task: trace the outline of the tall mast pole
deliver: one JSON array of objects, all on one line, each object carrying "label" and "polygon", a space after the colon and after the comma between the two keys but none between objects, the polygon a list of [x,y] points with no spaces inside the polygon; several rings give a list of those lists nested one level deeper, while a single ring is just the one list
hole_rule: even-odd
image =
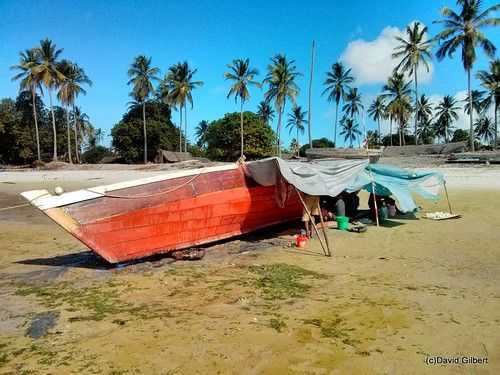
[{"label": "tall mast pole", "polygon": [[313,149],[312,143],[311,128],[312,106],[312,84],[314,72],[314,56],[315,46],[315,42],[313,39],[312,46],[312,50],[311,67],[310,72],[309,93],[309,99],[308,120],[308,127],[309,147]]}]

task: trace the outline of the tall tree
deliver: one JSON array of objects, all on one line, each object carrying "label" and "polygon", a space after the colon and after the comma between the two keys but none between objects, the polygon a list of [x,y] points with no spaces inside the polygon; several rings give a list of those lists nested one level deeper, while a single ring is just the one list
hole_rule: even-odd
[{"label": "tall tree", "polygon": [[269,102],[265,101],[261,101],[258,106],[257,109],[257,114],[262,121],[269,125],[269,122],[273,120],[274,118],[275,113],[271,106],[270,106]]},{"label": "tall tree", "polygon": [[[423,65],[429,73],[429,67],[426,59],[431,59],[430,49],[431,47],[431,41],[427,39],[427,27],[420,24],[420,22],[414,22],[412,26],[407,26],[406,30],[407,38],[406,40],[398,36],[395,37],[400,44],[396,46],[392,55],[393,58],[401,58],[401,60],[394,70],[399,71],[408,72],[408,75],[414,74],[415,92],[415,113],[418,113],[418,78],[417,71],[419,66]],[[416,115],[415,117],[415,127],[414,131],[415,137],[415,145],[418,145],[417,132],[417,128],[418,120]]]},{"label": "tall tree", "polygon": [[195,135],[198,141],[198,145],[201,147],[205,142],[205,134],[207,130],[209,124],[208,123],[206,120],[202,120],[195,129]]},{"label": "tall tree", "polygon": [[486,116],[483,116],[478,119],[475,123],[475,135],[479,138],[485,141],[486,144],[490,144],[490,143],[494,138],[494,125],[490,118]]},{"label": "tall tree", "polygon": [[484,104],[484,97],[485,91],[473,90],[471,90],[470,95],[472,96],[471,101],[468,96],[463,100],[464,104],[463,110],[464,109],[465,114],[470,114],[471,103],[472,104],[472,108],[475,113],[479,115],[483,110]]},{"label": "tall tree", "polygon": [[378,134],[377,132],[378,137],[377,141],[380,145],[380,137],[381,133],[380,128],[380,121],[384,119],[386,119],[386,108],[385,104],[384,99],[383,97],[379,95],[376,99],[373,100],[368,110],[368,114],[372,117],[373,120],[377,122],[378,130]]},{"label": "tall tree", "polygon": [[[349,116],[354,120],[354,123],[356,123],[356,117],[364,107],[361,102],[361,94],[359,93],[357,88],[350,88],[346,95],[344,103],[345,103],[342,109]],[[358,138],[358,144],[361,149],[361,145]],[[345,123],[344,125],[344,131],[345,129]],[[357,123],[356,126],[357,128]]]},{"label": "tall tree", "polygon": [[[194,73],[195,75],[198,69],[191,70],[186,60],[183,63],[179,62],[177,64],[170,67],[167,77],[170,87],[172,101],[178,105],[180,109],[181,122],[180,127],[180,133],[182,133],[182,109],[184,109],[184,151],[187,152],[187,105],[188,101],[193,109],[193,104],[192,91],[197,88],[203,85],[203,81],[193,81]],[[179,143],[182,143],[181,138]]]},{"label": "tall tree", "polygon": [[150,95],[155,93],[152,82],[160,80],[157,76],[161,70],[159,68],[150,66],[152,59],[140,54],[139,56],[135,57],[128,72],[129,77],[131,77],[128,83],[133,85],[133,96],[142,104],[143,114],[143,126],[144,148],[144,163],[148,163],[147,156],[147,139],[146,116],[146,102]]},{"label": "tall tree", "polygon": [[296,141],[298,145],[297,150],[298,148],[298,156],[300,156],[299,149],[300,149],[299,138],[299,131],[302,135],[305,129],[304,125],[308,125],[308,120],[306,119],[307,111],[302,110],[301,106],[294,106],[291,113],[289,113],[288,118],[289,118],[286,126],[290,129],[290,134],[295,127],[296,131]]},{"label": "tall tree", "polygon": [[452,97],[446,94],[443,98],[435,108],[437,117],[436,128],[437,128],[436,135],[443,136],[446,142],[448,142],[448,138],[451,133],[451,125],[454,121],[458,119],[458,115],[457,111],[461,109],[457,105],[457,101]]},{"label": "tall tree", "polygon": [[421,140],[423,144],[428,143],[434,137],[433,133],[432,124],[433,111],[433,107],[430,101],[429,97],[425,96],[425,94],[422,94],[418,102],[418,111],[416,116],[418,121],[417,138]]},{"label": "tall tree", "polygon": [[267,69],[268,73],[263,82],[268,85],[268,90],[265,94],[265,101],[274,101],[275,108],[278,113],[277,138],[277,153],[280,158],[281,156],[281,125],[282,117],[286,104],[286,100],[289,99],[294,105],[297,96],[300,90],[295,81],[295,79],[302,74],[295,71],[296,67],[293,60],[288,61],[284,55],[279,54],[271,58],[271,63]]},{"label": "tall tree", "polygon": [[351,69],[345,70],[344,65],[340,62],[336,62],[332,65],[331,70],[332,71],[326,72],[327,77],[322,85],[326,87],[322,94],[328,93],[328,100],[336,103],[335,121],[334,128],[334,137],[333,141],[336,146],[337,127],[338,113],[338,109],[341,98],[345,99],[347,90],[349,86],[355,79],[350,75]]},{"label": "tall tree", "polygon": [[64,80],[57,85],[58,90],[57,97],[60,103],[63,104],[66,114],[67,147],[68,160],[71,164],[73,163],[71,147],[70,125],[69,112],[69,108],[70,102],[68,86],[68,77],[72,68],[72,63],[65,59],[64,59],[56,63],[57,70],[64,76]]},{"label": "tall tree", "polygon": [[248,57],[246,60],[240,59],[233,60],[232,64],[228,64],[229,72],[224,73],[225,79],[235,81],[231,87],[227,97],[228,98],[232,95],[234,95],[236,103],[240,98],[240,137],[241,142],[240,147],[241,157],[243,157],[244,141],[243,112],[243,108],[244,102],[250,98],[250,94],[248,88],[250,86],[262,87],[261,83],[254,80],[254,77],[258,75],[258,70],[250,67],[249,61]]},{"label": "tall tree", "polygon": [[12,66],[10,70],[18,70],[22,71],[12,78],[12,82],[21,78],[20,87],[20,92],[27,91],[30,93],[32,99],[33,113],[35,128],[37,152],[37,160],[41,162],[40,149],[40,144],[37,113],[36,108],[36,98],[38,89],[41,93],[41,80],[39,75],[36,70],[37,66],[40,64],[40,60],[37,55],[35,48],[29,49],[20,52],[20,58],[19,65]]},{"label": "tall tree", "polygon": [[[467,74],[467,88],[470,108],[472,107],[471,85],[471,72],[474,63],[477,58],[476,53],[476,49],[479,45],[488,58],[493,58],[496,48],[491,41],[487,39],[480,29],[486,26],[496,26],[500,23],[500,19],[494,17],[488,18],[490,14],[500,8],[499,3],[483,11],[481,7],[482,0],[457,0],[457,5],[460,9],[458,13],[447,7],[441,8],[441,14],[444,19],[433,22],[443,25],[444,30],[437,34],[435,39],[439,41],[440,45],[436,53],[438,60],[442,60],[445,56],[452,57],[457,48],[461,48],[461,54],[463,66]],[[473,111],[470,111],[469,117],[470,121],[470,149],[474,152]]]},{"label": "tall tree", "polygon": [[[393,72],[392,76],[390,76],[386,85],[384,84],[382,97],[390,100],[386,107],[389,118],[397,122],[399,129],[399,145],[402,145],[402,140],[404,139],[403,132],[404,126],[408,119],[412,111],[410,94],[411,92],[410,83],[405,81],[403,74]],[[391,143],[392,141],[392,133],[391,135]]]},{"label": "tall tree", "polygon": [[358,124],[355,123],[355,119],[353,118],[344,117],[341,121],[342,130],[340,134],[340,135],[344,135],[344,142],[348,140],[350,141],[350,148],[353,148],[353,141],[361,135],[361,131],[358,128]]},{"label": "tall tree", "polygon": [[481,81],[481,85],[488,91],[488,95],[484,102],[484,110],[486,110],[493,106],[494,116],[494,133],[493,146],[495,150],[498,146],[498,137],[497,114],[500,104],[500,60],[497,59],[489,62],[489,71],[480,71],[476,73],[476,77]]},{"label": "tall tree", "polygon": [[56,66],[57,60],[63,49],[56,49],[56,45],[52,43],[52,41],[48,39],[44,39],[40,41],[40,46],[35,49],[35,53],[40,60],[40,64],[35,67],[35,74],[39,76],[44,85],[48,90],[52,118],[53,134],[53,160],[57,162],[57,134],[56,123],[52,98],[52,90],[60,83],[64,80],[64,76],[58,71]]}]

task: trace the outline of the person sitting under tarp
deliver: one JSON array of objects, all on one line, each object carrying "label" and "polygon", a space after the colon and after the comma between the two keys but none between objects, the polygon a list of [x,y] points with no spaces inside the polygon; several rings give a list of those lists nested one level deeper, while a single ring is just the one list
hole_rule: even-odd
[{"label": "person sitting under tarp", "polygon": [[[377,209],[379,210],[384,206],[388,207],[388,209],[390,205],[395,207],[395,213],[398,214],[402,214],[403,212],[397,207],[396,202],[394,199],[387,195],[377,195],[376,197]],[[370,193],[369,199],[368,200],[368,204],[370,211],[370,217],[375,217],[375,209],[374,204],[373,193]]]},{"label": "person sitting under tarp", "polygon": [[315,216],[318,216],[320,214],[319,209],[319,203],[320,201],[318,196],[312,196],[304,193],[303,199],[305,207],[303,209],[302,220],[304,223],[307,237],[313,238],[312,225],[315,225]]},{"label": "person sitting under tarp", "polygon": [[358,215],[359,199],[358,195],[359,191],[357,191],[350,193],[344,191],[338,195],[334,197],[328,196],[321,196],[321,202],[322,213],[324,220],[335,220],[337,216],[345,216],[349,217],[352,221],[356,220]]}]

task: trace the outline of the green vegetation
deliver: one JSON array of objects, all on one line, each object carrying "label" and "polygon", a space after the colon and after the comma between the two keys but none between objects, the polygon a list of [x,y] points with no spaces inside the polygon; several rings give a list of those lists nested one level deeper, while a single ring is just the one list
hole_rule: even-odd
[{"label": "green vegetation", "polygon": [[262,298],[266,300],[281,300],[293,297],[301,297],[310,290],[311,286],[300,281],[305,278],[312,278],[317,279],[324,278],[324,276],[316,272],[304,269],[297,266],[285,264],[275,264],[264,266],[255,266],[250,268],[250,272],[257,276],[250,282],[260,290]]},{"label": "green vegetation", "polygon": [[178,129],[170,122],[170,107],[166,104],[158,100],[149,100],[146,106],[138,104],[132,105],[121,121],[112,128],[111,133],[113,138],[112,144],[118,154],[131,161],[139,161],[144,150],[143,137],[141,133],[141,124],[143,120],[144,112],[144,108],[148,121],[149,147],[147,156],[148,160],[152,160],[158,149],[164,149],[171,150],[178,147]]},{"label": "green vegetation", "polygon": [[[236,113],[225,114],[224,118],[215,121],[209,124],[204,135],[204,139],[207,144],[207,155],[211,160],[229,161],[233,161],[237,160],[240,154],[239,146],[240,134],[240,114]],[[250,112],[244,112],[243,117],[245,128],[244,153],[248,159],[256,159],[271,156],[274,138],[274,134],[270,127],[266,124],[256,115]]]},{"label": "green vegetation", "polygon": [[287,327],[286,323],[280,319],[272,318],[269,323],[269,327],[274,329],[278,332],[283,332],[283,329]]}]

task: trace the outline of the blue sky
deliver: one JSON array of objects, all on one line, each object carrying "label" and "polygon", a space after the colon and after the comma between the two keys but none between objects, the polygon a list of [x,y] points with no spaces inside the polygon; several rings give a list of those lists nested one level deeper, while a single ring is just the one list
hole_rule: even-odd
[{"label": "blue sky", "polygon": [[[231,84],[222,77],[229,63],[236,58],[249,58],[252,66],[259,70],[259,81],[265,77],[269,58],[280,52],[295,60],[297,71],[303,74],[297,82],[301,90],[296,102],[307,109],[312,39],[316,41],[315,74],[313,85],[312,138],[333,137],[334,105],[321,96],[325,74],[334,62],[339,60],[351,67],[366,108],[379,92],[393,63],[388,58],[395,35],[402,35],[407,25],[416,20],[428,26],[431,37],[440,31],[440,26],[431,22],[440,18],[439,10],[443,5],[456,9],[455,1],[443,0],[329,1],[190,1],[79,1],[39,1],[36,5],[31,1],[0,1],[2,28],[0,35],[0,98],[16,97],[19,83],[10,81],[14,73],[8,68],[18,63],[19,51],[38,45],[40,39],[48,37],[64,51],[62,57],[78,63],[94,83],[85,96],[78,97],[77,103],[89,117],[94,126],[102,129],[107,136],[112,126],[120,120],[130,100],[127,71],[134,57],[141,54],[152,57],[153,65],[160,67],[164,75],[172,64],[185,60],[198,71],[194,78],[205,83],[193,93],[194,109],[188,112],[188,137],[194,142],[194,128],[202,120],[212,121],[220,118],[226,113],[240,110],[233,99],[225,99]],[[419,92],[430,96],[437,102],[445,93],[462,98],[467,86],[459,52],[452,60],[432,61],[431,74],[422,74]],[[245,109],[255,111],[265,91],[254,88]],[[498,46],[500,32],[488,27],[484,32],[490,40]],[[473,70],[487,69],[487,61],[481,52]],[[465,115],[454,126],[466,128]],[[284,145],[295,135],[284,131]],[[373,121],[366,119],[367,129],[376,129]],[[483,1],[484,9],[493,5],[496,1]],[[178,113],[173,112],[173,122],[177,122]],[[302,145],[307,139],[306,133],[300,139]],[[473,80],[473,88],[479,84]],[[383,124],[383,132],[389,124]]]}]

